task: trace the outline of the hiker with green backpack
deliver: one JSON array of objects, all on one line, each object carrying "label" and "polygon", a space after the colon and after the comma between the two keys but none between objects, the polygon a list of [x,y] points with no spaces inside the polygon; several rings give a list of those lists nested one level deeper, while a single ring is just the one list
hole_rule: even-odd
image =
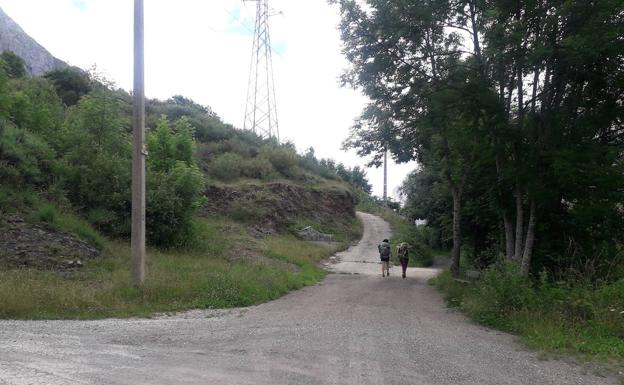
[{"label": "hiker with green backpack", "polygon": [[378,249],[380,256],[382,268],[382,277],[388,276],[390,275],[389,271],[391,252],[391,247],[388,239],[384,239],[381,244],[378,245]]},{"label": "hiker with green backpack", "polygon": [[402,278],[406,279],[406,271],[408,266],[409,260],[409,244],[405,242],[403,242],[398,245],[397,246],[397,254],[399,258],[401,264],[402,270]]}]

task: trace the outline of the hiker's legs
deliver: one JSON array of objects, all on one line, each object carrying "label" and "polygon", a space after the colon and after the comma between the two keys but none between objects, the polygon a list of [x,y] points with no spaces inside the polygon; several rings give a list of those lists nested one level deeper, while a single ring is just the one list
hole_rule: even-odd
[{"label": "hiker's legs", "polygon": [[402,275],[405,279],[406,275],[406,272],[408,265],[409,260],[405,259],[401,259]]},{"label": "hiker's legs", "polygon": [[385,271],[386,269],[386,275],[389,275],[389,261],[384,261]]},{"label": "hiker's legs", "polygon": [[385,263],[382,259],[381,264],[382,277],[385,277],[385,267],[384,265]]}]

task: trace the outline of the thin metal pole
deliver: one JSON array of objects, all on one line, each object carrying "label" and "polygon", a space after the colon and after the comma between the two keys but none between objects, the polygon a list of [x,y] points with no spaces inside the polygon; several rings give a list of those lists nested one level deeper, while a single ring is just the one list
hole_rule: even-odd
[{"label": "thin metal pole", "polygon": [[144,0],[134,0],[134,79],[133,102],[133,153],[132,176],[132,220],[131,240],[132,262],[132,278],[135,284],[143,283],[145,276],[145,158],[146,154],[145,147],[145,100],[144,77]]}]

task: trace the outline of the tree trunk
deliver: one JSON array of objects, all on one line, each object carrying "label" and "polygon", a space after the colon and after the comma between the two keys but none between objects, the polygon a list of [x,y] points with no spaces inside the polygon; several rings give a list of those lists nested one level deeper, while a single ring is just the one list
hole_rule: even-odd
[{"label": "tree trunk", "polygon": [[507,259],[512,260],[514,259],[514,253],[515,249],[514,240],[514,230],[513,225],[510,219],[507,211],[502,201],[503,191],[503,185],[502,166],[503,162],[500,154],[497,154],[496,159],[496,164],[499,199],[502,207],[502,217],[504,226],[505,248],[505,255]]},{"label": "tree trunk", "polygon": [[519,183],[516,183],[515,196],[516,194],[516,215],[515,238],[515,246],[514,259],[519,262],[522,257],[523,251],[523,239],[524,241],[523,232],[524,228],[523,207],[523,196],[520,188]]},{"label": "tree trunk", "polygon": [[514,241],[514,230],[513,225],[506,211],[503,211],[503,218],[505,234],[505,244],[506,258],[510,260],[514,260],[515,251],[514,246],[515,248]]},{"label": "tree trunk", "polygon": [[452,253],[451,272],[453,276],[459,276],[460,260],[461,238],[461,189],[452,188],[453,206],[453,246]]},{"label": "tree trunk", "polygon": [[474,48],[474,52],[480,67],[479,69],[480,71],[484,68],[481,67],[482,63],[482,57],[480,43],[479,38],[478,27],[476,17],[476,6],[475,1],[471,1],[469,4],[472,32],[472,36]]},{"label": "tree trunk", "polygon": [[536,214],[536,205],[534,200],[532,198],[530,205],[530,214],[524,250],[521,267],[523,274],[528,275],[530,269],[533,247],[535,239]]}]

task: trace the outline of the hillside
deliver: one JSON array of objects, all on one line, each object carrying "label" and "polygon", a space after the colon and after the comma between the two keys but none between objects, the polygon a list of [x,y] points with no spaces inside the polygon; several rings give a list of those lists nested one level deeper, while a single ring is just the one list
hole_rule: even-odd
[{"label": "hillside", "polygon": [[67,67],[67,64],[56,58],[32,38],[0,8],[0,52],[11,51],[24,59],[28,73],[34,75],[41,75],[49,71],[62,68]]},{"label": "hillside", "polygon": [[[9,75],[0,64],[0,267],[0,318],[90,318],[144,314],[200,307],[244,306],[268,300],[297,288],[318,282],[325,274],[318,262],[359,237],[360,229],[355,217],[356,191],[370,189],[364,173],[360,168],[349,169],[328,159],[317,159],[312,148],[299,155],[292,144],[267,140],[223,122],[210,108],[178,95],[168,100],[149,100],[147,104],[147,203],[148,279],[143,287],[132,287],[129,275],[131,128],[131,96],[125,91],[112,88],[78,69],[66,68],[50,72],[41,78],[18,75],[24,71],[14,70]],[[298,240],[296,231],[308,226],[334,235],[335,243],[320,244]]]}]

